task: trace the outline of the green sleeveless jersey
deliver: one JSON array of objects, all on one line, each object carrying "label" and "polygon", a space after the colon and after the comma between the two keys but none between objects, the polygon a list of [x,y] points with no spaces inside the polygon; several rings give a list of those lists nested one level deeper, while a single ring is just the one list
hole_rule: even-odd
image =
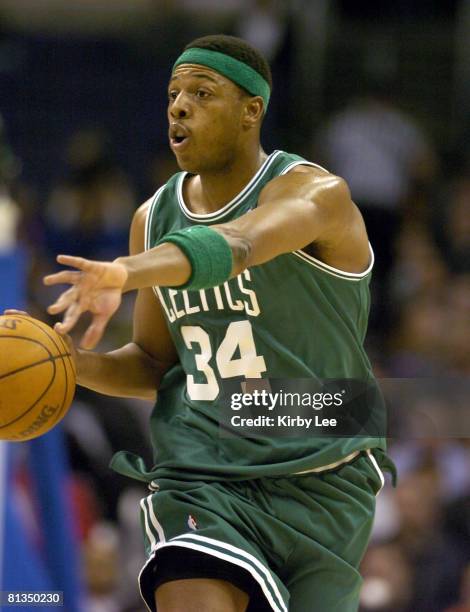
[{"label": "green sleeveless jersey", "polygon": [[[218,401],[224,381],[237,377],[275,379],[346,379],[373,380],[369,361],[363,347],[369,309],[369,286],[373,257],[368,270],[359,274],[340,271],[299,250],[279,256],[265,264],[247,269],[237,277],[211,289],[191,291],[154,287],[155,296],[161,304],[181,362],[164,377],[150,423],[156,465],[148,471],[139,457],[121,452],[112,463],[116,470],[144,480],[167,476],[200,479],[241,479],[292,474],[332,465],[359,450],[377,447],[385,449],[385,439],[377,437],[326,437],[322,436],[266,437],[221,436],[219,429],[220,405]],[[194,214],[183,199],[183,185],[188,173],[176,173],[155,195],[148,213],[146,228],[146,249],[150,249],[168,233],[197,224],[220,224],[234,219],[256,207],[260,192],[270,180],[289,171],[297,165],[314,165],[298,156],[275,150],[267,159],[249,183],[234,199],[219,210],[208,214]]]}]

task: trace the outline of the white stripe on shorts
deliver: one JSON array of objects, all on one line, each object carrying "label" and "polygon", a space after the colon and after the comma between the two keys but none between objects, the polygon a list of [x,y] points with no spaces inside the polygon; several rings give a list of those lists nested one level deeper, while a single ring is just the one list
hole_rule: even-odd
[{"label": "white stripe on shorts", "polygon": [[266,579],[273,591],[279,600],[283,605],[283,599],[277,585],[268,569],[255,557],[246,551],[228,543],[194,533],[184,534],[171,539],[173,540],[171,541],[183,539],[193,539],[211,544],[235,553],[246,558],[262,572],[266,577]]},{"label": "white stripe on shorts", "polygon": [[[163,548],[174,547],[178,547],[187,548],[209,554],[222,560],[230,562],[247,570],[260,586],[273,611],[274,612],[289,612],[273,578],[265,566],[257,559],[245,551],[229,544],[194,534],[193,539],[204,541],[212,542],[220,548],[233,549],[237,554],[250,560],[250,562],[243,560],[223,552],[195,542],[175,541],[181,538],[191,538],[193,534],[183,534],[168,541],[157,544],[150,558],[149,558],[139,574],[139,588],[140,586],[140,577],[149,563],[154,560],[158,551]],[[275,592],[278,601],[277,603],[268,587],[268,583],[272,590]],[[263,571],[264,576],[253,566],[255,565]]]},{"label": "white stripe on shorts", "polygon": [[141,500],[140,504],[143,511],[144,517],[145,530],[151,544],[152,550],[157,544],[157,542],[154,534],[150,526],[150,522],[157,534],[160,542],[165,542],[166,540],[163,528],[158,520],[153,507],[152,500],[153,494],[152,494]]}]

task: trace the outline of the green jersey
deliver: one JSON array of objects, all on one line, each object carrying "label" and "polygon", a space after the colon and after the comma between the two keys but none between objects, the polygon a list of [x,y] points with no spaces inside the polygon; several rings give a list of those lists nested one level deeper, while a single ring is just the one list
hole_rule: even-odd
[{"label": "green jersey", "polygon": [[[221,389],[225,381],[232,379],[346,379],[373,380],[369,361],[363,347],[370,303],[369,284],[373,259],[372,249],[370,267],[364,273],[349,273],[334,268],[300,250],[279,256],[264,264],[247,269],[237,277],[211,289],[191,291],[154,287],[155,296],[161,303],[180,361],[164,378],[151,419],[151,433],[156,465],[148,472],[139,458],[124,452],[117,455],[112,465],[117,470],[144,480],[162,477],[205,479],[242,479],[291,474],[332,466],[357,451],[377,447],[385,448],[385,439],[377,437],[336,437],[330,436],[274,437],[220,436],[219,426]],[[220,224],[239,217],[256,207],[261,190],[271,180],[288,172],[297,165],[315,165],[298,156],[275,150],[243,190],[231,201],[216,212],[205,214],[193,214],[183,199],[183,184],[189,175],[185,172],[176,173],[155,195],[148,212],[146,228],[146,249],[150,249],[168,233],[198,224]]]}]

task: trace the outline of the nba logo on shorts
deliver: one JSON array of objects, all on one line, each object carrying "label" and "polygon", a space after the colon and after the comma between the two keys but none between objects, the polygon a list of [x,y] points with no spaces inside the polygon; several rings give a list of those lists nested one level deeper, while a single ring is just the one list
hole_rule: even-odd
[{"label": "nba logo on shorts", "polygon": [[192,515],[188,515],[188,518],[187,523],[189,528],[193,530],[196,530],[197,528],[197,523],[195,519]]}]

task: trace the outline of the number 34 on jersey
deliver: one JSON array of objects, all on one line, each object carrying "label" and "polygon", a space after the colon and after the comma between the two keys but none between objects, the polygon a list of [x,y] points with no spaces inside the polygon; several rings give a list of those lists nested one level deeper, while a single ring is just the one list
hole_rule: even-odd
[{"label": "number 34 on jersey", "polygon": [[[247,320],[233,322],[229,324],[224,338],[218,347],[212,347],[209,334],[200,326],[181,326],[181,333],[187,348],[194,352],[196,369],[204,375],[206,381],[202,383],[196,382],[193,375],[187,375],[187,389],[189,397],[193,400],[201,400],[210,401],[215,400],[219,393],[219,387],[218,378],[230,378],[240,376],[247,378],[261,378],[266,369],[265,359],[262,355],[257,355],[251,323]],[[209,364],[214,352],[218,375]],[[235,357],[237,351],[239,356]]]},{"label": "number 34 on jersey", "polygon": [[[187,391],[191,400],[212,401],[216,399],[220,392],[219,380],[236,377],[260,378],[267,369],[264,357],[257,354],[251,322],[247,319],[235,321],[229,319],[243,315],[256,318],[261,314],[259,302],[253,286],[250,270],[245,270],[241,274],[220,286],[196,292],[180,291],[174,289],[154,287],[159,298],[169,322],[180,356],[189,349],[193,363],[187,365]],[[209,313],[208,324],[178,325],[178,319],[191,316],[198,318],[197,324],[205,317],[205,313]],[[215,316],[226,323],[221,325],[216,333],[209,334],[207,330],[211,328],[209,321]],[[219,332],[225,328],[225,334]]]}]

